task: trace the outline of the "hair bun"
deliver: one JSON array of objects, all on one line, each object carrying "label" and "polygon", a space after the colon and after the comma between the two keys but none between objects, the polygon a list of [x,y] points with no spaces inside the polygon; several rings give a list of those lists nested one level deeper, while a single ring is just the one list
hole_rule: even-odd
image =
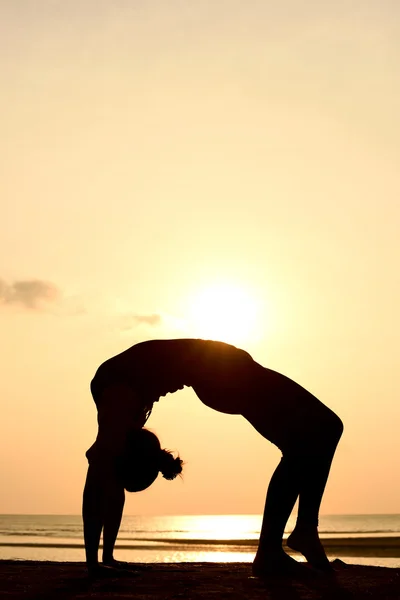
[{"label": "hair bun", "polygon": [[165,479],[170,480],[174,479],[182,472],[182,468],[183,462],[178,455],[175,459],[171,452],[163,448],[160,453],[160,471]]}]

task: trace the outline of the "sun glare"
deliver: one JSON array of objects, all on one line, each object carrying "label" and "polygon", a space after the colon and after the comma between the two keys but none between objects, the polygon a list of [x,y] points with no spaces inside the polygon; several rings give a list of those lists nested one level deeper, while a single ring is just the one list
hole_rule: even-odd
[{"label": "sun glare", "polygon": [[230,284],[217,284],[204,289],[196,294],[191,303],[189,314],[190,328],[195,336],[207,339],[211,339],[240,344],[253,340],[256,336],[256,329],[258,314],[258,309],[256,299],[242,287]]}]

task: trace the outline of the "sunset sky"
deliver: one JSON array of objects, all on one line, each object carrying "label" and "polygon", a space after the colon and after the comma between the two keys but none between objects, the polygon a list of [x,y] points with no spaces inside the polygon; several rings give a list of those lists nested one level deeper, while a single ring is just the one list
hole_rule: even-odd
[{"label": "sunset sky", "polygon": [[[0,405],[0,513],[79,513],[87,465],[84,453],[96,438],[96,410],[89,392],[89,382],[101,361],[141,340],[177,337],[203,337],[231,342],[249,351],[256,360],[295,379],[341,416],[345,426],[322,507],[322,513],[395,513],[400,511],[400,316],[400,174],[400,4],[392,0],[317,1],[213,0],[0,0],[1,125],[0,148]],[[128,497],[126,514],[262,513],[268,482],[281,454],[240,417],[221,415],[206,408],[189,388],[160,400],[148,424],[159,436],[163,447],[178,451],[186,463],[183,479],[168,483],[160,477],[148,491]]]}]

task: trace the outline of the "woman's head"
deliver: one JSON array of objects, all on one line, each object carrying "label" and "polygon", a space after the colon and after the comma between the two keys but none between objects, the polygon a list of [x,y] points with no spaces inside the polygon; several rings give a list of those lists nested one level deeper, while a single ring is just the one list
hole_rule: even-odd
[{"label": "woman's head", "polygon": [[118,476],[126,490],[132,492],[138,492],[146,489],[155,481],[160,471],[164,477],[169,480],[173,480],[176,476],[182,472],[182,466],[183,462],[179,457],[175,458],[170,451],[161,448],[158,437],[153,433],[146,429],[134,430],[129,436],[124,454],[118,460],[117,464]]}]

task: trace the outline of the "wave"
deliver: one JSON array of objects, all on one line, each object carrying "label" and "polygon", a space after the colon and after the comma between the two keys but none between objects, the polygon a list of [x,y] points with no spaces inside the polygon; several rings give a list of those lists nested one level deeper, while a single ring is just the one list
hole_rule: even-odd
[{"label": "wave", "polygon": [[[222,544],[253,543],[258,543],[259,532],[253,531],[255,538],[242,538],[237,540],[204,538],[193,538],[155,537],[121,537],[122,541],[128,542],[139,541],[171,543],[178,541],[182,543],[196,543],[209,544],[218,543]],[[0,531],[0,537],[13,537],[22,538],[26,537],[33,538],[50,538],[55,540],[60,538],[77,539],[81,539],[83,534],[82,529],[73,531],[63,530],[52,531],[40,530],[20,531],[16,530],[4,529]],[[362,529],[358,530],[350,529],[330,530],[319,529],[319,536],[352,536],[356,537],[381,536],[386,536],[390,537],[394,534],[400,534],[400,530],[397,527],[392,529]],[[184,534],[188,532],[184,530],[165,531],[161,530],[153,533],[179,534],[180,533]],[[136,534],[149,534],[149,530],[137,530]],[[291,532],[284,532],[288,534]]]},{"label": "wave", "polygon": [[61,538],[65,537],[78,538],[82,536],[82,530],[72,532],[70,531],[46,531],[48,530],[40,531],[33,530],[27,531],[17,531],[8,529],[6,530],[0,530],[0,536],[24,537],[39,537],[44,538],[48,537],[55,538]]},{"label": "wave", "polygon": [[[228,540],[214,539],[184,539],[176,538],[172,539],[156,538],[139,539],[131,539],[131,543],[126,543],[126,539],[116,543],[116,549],[132,550],[149,549],[165,549],[189,547],[194,548],[225,548],[231,550],[235,547],[237,549],[253,549],[257,547],[258,543],[258,539],[232,539]],[[372,537],[320,538],[325,547],[332,548],[394,548],[400,550],[400,537]],[[0,547],[54,548],[64,548],[77,549],[84,548],[83,541],[77,542],[56,542],[54,543],[45,541],[31,542],[19,542],[3,540],[0,543]]]}]

